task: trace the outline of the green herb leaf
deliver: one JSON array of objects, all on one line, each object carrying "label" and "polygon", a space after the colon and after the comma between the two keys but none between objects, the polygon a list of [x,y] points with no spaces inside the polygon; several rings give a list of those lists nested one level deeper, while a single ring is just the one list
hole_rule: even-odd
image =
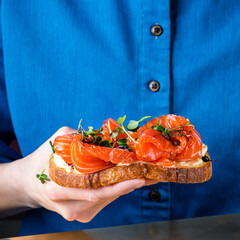
[{"label": "green herb leaf", "polygon": [[129,149],[127,150],[131,151],[131,147],[130,149],[129,146],[127,144],[127,139],[125,138],[120,138],[122,139],[118,139],[117,142],[119,147],[122,148]]},{"label": "green herb leaf", "polygon": [[144,119],[149,118],[152,116],[146,116],[142,118],[138,121],[132,120],[131,119],[128,125],[126,126],[129,131],[136,131],[139,127],[139,123],[143,121]]},{"label": "green herb leaf", "polygon": [[48,179],[48,176],[46,174],[42,174],[41,177],[44,179]]},{"label": "green herb leaf", "polygon": [[119,134],[119,132],[114,130],[110,133],[110,137],[114,139],[116,139],[116,138]]},{"label": "green herb leaf", "polygon": [[124,129],[121,127],[117,127],[112,131],[116,131],[120,133],[125,133]]},{"label": "green herb leaf", "polygon": [[114,139],[116,139],[116,138],[119,134],[120,133],[124,133],[124,131],[123,127],[117,127],[110,133],[110,137]]},{"label": "green herb leaf", "polygon": [[112,148],[112,147],[111,143],[107,140],[104,140],[100,142],[99,145],[99,146],[108,147]]},{"label": "green herb leaf", "polygon": [[93,140],[92,144],[96,145],[100,145],[99,144],[102,140],[103,139],[99,136],[95,136]]},{"label": "green herb leaf", "polygon": [[52,149],[53,153],[55,153],[54,146],[52,143],[52,141],[49,141],[50,145]]},{"label": "green herb leaf", "polygon": [[139,126],[139,122],[134,120],[130,120],[129,124],[126,126],[128,130],[133,131],[139,128],[138,124]]},{"label": "green herb leaf", "polygon": [[165,129],[162,125],[162,124],[158,125],[155,125],[151,127],[152,129],[157,130],[160,132],[164,132],[165,130]]},{"label": "green herb leaf", "polygon": [[158,125],[155,125],[151,127],[151,128],[160,132],[165,136],[163,137],[165,137],[170,140],[172,140],[172,136],[169,129],[168,128],[164,128],[162,125],[162,124]]},{"label": "green herb leaf", "polygon": [[127,139],[126,138],[122,138],[117,140],[118,145],[126,145],[127,143]]},{"label": "green herb leaf", "polygon": [[126,116],[125,114],[123,117],[119,117],[117,121],[117,122],[119,125],[123,125],[124,120],[125,122]]},{"label": "green herb leaf", "polygon": [[102,131],[98,130],[94,130],[93,127],[89,126],[91,127],[88,127],[88,131],[84,131],[84,135],[86,136],[91,135],[102,134],[103,135]]},{"label": "green herb leaf", "polygon": [[165,128],[165,132],[167,136],[168,136],[171,141],[172,137],[172,136],[168,128]]},{"label": "green herb leaf", "polygon": [[41,182],[43,184],[46,182],[44,181],[49,181],[51,180],[47,178],[49,177],[45,174],[44,173],[45,169],[44,168],[41,174],[36,174],[36,176]]},{"label": "green herb leaf", "polygon": [[102,127],[99,128],[99,133],[103,135],[104,135],[104,132]]},{"label": "green herb leaf", "polygon": [[161,123],[157,128],[158,131],[163,132],[165,131],[165,129],[162,125]]}]

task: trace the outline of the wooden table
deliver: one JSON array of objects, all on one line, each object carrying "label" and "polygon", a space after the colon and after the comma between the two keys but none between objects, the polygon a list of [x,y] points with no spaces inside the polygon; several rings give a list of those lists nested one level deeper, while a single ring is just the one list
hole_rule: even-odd
[{"label": "wooden table", "polygon": [[188,240],[222,240],[220,239],[229,240],[240,240],[240,214],[232,214],[230,215],[225,215],[179,220],[175,220],[160,222],[113,227],[87,230],[83,230],[59,233],[37,235],[31,236],[11,238],[7,238],[5,239],[20,240],[53,240],[57,239],[66,240],[74,239],[85,240],[133,240],[177,240],[181,239]]}]

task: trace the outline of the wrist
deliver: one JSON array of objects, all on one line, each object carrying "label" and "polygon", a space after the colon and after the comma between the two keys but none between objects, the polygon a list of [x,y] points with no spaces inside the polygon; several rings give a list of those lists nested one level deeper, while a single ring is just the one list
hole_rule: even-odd
[{"label": "wrist", "polygon": [[24,159],[20,159],[13,162],[4,164],[0,164],[0,197],[1,195],[0,202],[0,216],[3,217],[9,216],[23,211],[28,209],[32,206],[26,194],[25,174],[23,170],[23,164]]}]

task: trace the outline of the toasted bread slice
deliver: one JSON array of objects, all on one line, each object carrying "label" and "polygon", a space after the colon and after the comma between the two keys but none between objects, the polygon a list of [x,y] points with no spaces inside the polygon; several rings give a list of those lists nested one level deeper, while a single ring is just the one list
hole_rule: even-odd
[{"label": "toasted bread slice", "polygon": [[[49,164],[49,174],[53,181],[60,185],[65,187],[80,188],[90,189],[108,185],[127,180],[140,178],[153,179],[158,180],[161,182],[192,183],[201,183],[207,181],[211,178],[212,172],[212,166],[211,161],[205,162],[200,159],[200,160],[185,162],[176,162],[176,167],[166,167],[150,163],[138,162],[132,164],[126,165],[122,165],[120,164],[110,168],[94,173],[86,174],[82,174],[77,171],[73,168],[69,166],[62,160],[61,164],[56,160],[56,156],[55,154],[51,156]],[[210,158],[206,152],[206,155]]]}]

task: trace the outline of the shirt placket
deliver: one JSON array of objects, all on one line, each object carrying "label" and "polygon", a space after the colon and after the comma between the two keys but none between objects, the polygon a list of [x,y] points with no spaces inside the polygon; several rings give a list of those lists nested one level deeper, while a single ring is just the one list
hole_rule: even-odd
[{"label": "shirt placket", "polygon": [[[151,115],[153,117],[157,117],[161,115],[169,113],[170,79],[170,35],[171,31],[170,22],[170,3],[166,0],[155,0],[157,1],[142,0],[142,21],[141,44],[139,54],[139,78],[140,110],[141,116]],[[158,183],[158,184],[148,187],[143,188],[142,193],[142,217],[141,215],[142,222],[168,220],[170,213],[170,183]]]}]

